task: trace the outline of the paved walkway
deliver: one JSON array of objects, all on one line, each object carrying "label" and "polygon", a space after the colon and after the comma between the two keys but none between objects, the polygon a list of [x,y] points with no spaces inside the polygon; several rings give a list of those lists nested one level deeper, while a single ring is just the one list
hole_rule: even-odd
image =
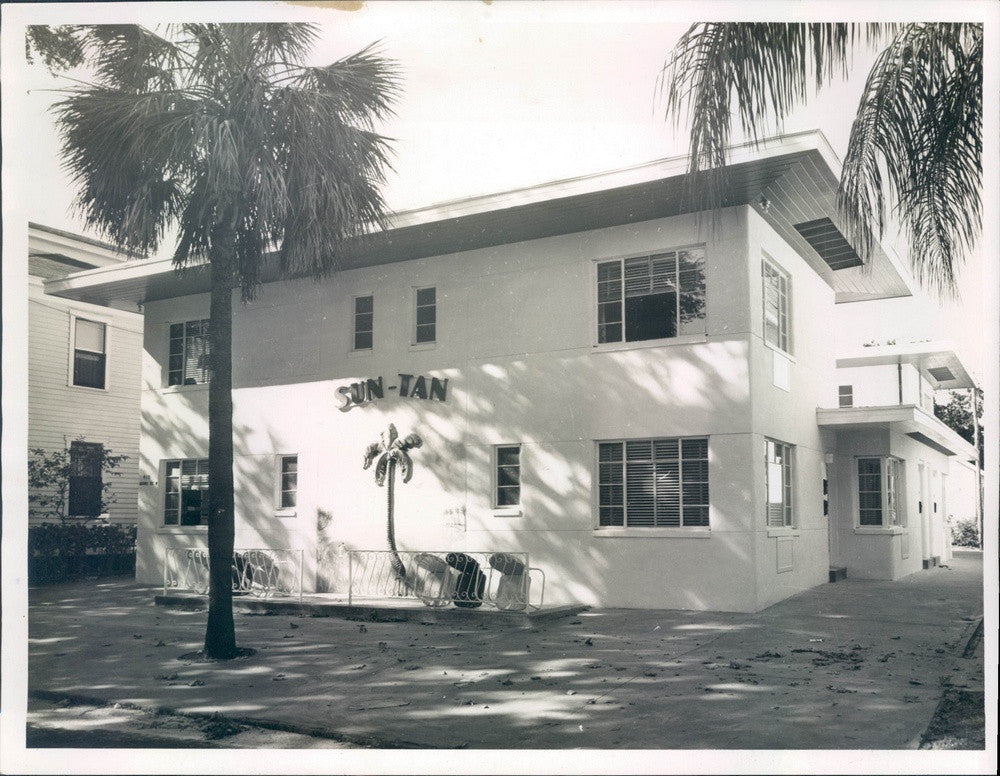
[{"label": "paved walkway", "polygon": [[198,662],[181,656],[200,649],[206,614],[153,606],[154,590],[119,581],[101,581],[31,590],[29,690],[81,696],[190,714],[214,713],[366,745],[403,747],[673,749],[916,749],[947,684],[982,688],[982,658],[961,657],[982,612],[982,561],[958,556],[949,567],[931,569],[894,583],[851,580],[820,586],[754,615],[676,611],[595,610],[521,630],[498,624],[360,623],[332,618],[237,615],[238,643],[257,649],[255,656],[223,663]]}]

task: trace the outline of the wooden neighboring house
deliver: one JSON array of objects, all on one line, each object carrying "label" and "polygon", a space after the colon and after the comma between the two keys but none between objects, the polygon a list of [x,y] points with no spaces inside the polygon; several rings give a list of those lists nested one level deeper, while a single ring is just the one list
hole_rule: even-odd
[{"label": "wooden neighboring house", "polygon": [[[72,465],[66,518],[94,518],[103,515],[112,523],[135,524],[139,478],[140,379],[143,315],[48,295],[44,291],[43,282],[86,270],[119,266],[127,259],[110,245],[85,237],[32,223],[29,227],[29,311],[28,448],[53,451],[69,447]],[[101,509],[102,472],[95,454],[102,447],[113,455],[127,455],[112,482],[112,502],[106,511]],[[52,520],[52,516],[41,514],[33,503],[29,509],[29,525]]]}]

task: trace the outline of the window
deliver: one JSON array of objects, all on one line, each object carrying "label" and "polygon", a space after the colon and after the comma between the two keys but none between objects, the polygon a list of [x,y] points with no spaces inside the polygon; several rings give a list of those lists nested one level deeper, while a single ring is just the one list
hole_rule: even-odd
[{"label": "window", "polygon": [[356,297],[354,301],[354,350],[370,350],[373,346],[373,296]]},{"label": "window", "polygon": [[103,446],[98,443],[92,443],[73,441],[70,446],[70,467],[68,505],[69,516],[94,517],[101,513],[101,499],[103,487],[102,470]]},{"label": "window", "polygon": [[680,334],[705,334],[705,307],[704,248],[698,247],[627,259],[597,263],[598,343],[641,341],[674,337]]},{"label": "window", "polygon": [[166,460],[165,467],[165,485],[164,524],[186,526],[206,525],[208,520],[208,489],[209,481],[208,459]]},{"label": "window", "polygon": [[840,408],[853,407],[853,385],[841,385],[838,389],[838,399]]},{"label": "window", "polygon": [[73,385],[78,386],[104,389],[106,384],[106,324],[79,318],[74,318]]},{"label": "window", "polygon": [[436,341],[436,287],[417,289],[416,294],[415,342],[418,344],[423,343],[432,343]]},{"label": "window", "polygon": [[902,511],[898,508],[899,480],[899,461],[894,458],[867,457],[857,459],[858,471],[858,525],[863,526],[880,526],[884,527],[903,524]]},{"label": "window", "polygon": [[708,438],[663,438],[659,439],[604,442],[598,444],[599,480],[599,525],[634,527],[688,527],[709,526]]},{"label": "window", "polygon": [[766,516],[768,527],[791,527],[793,523],[792,474],[793,447],[767,438],[766,443]]},{"label": "window", "polygon": [[771,263],[765,260],[762,265],[763,283],[764,337],[766,343],[787,353],[791,353],[789,325],[789,283],[788,276]]},{"label": "window", "polygon": [[211,375],[209,353],[209,319],[203,319],[171,324],[169,331],[169,348],[168,385],[191,385],[208,383]]},{"label": "window", "polygon": [[520,504],[520,445],[504,445],[495,448],[496,472],[494,506],[499,507],[516,506]]},{"label": "window", "polygon": [[297,455],[289,455],[280,457],[279,494],[278,503],[280,509],[294,509],[297,504]]}]

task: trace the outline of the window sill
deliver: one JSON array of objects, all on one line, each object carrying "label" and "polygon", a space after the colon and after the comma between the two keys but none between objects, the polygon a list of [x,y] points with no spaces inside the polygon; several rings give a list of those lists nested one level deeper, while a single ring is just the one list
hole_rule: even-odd
[{"label": "window sill", "polygon": [[706,343],[708,339],[706,335],[697,334],[695,335],[681,335],[676,337],[628,342],[599,343],[592,346],[592,354],[631,350]]},{"label": "window sill", "polygon": [[431,342],[415,343],[410,343],[408,347],[410,352],[416,352],[436,349],[437,345],[437,340]]},{"label": "window sill", "polygon": [[603,539],[626,538],[670,538],[693,539],[711,539],[711,528],[637,528],[602,527],[593,529],[593,537]]},{"label": "window sill", "polygon": [[191,392],[205,391],[209,388],[209,383],[195,383],[197,384],[183,385],[170,385],[164,386],[159,389],[162,394],[182,393]]},{"label": "window sill", "polygon": [[492,507],[492,513],[494,517],[522,517],[523,513],[521,508],[519,506],[515,507]]},{"label": "window sill", "polygon": [[109,387],[106,382],[105,387],[79,385],[71,382],[67,384],[69,388],[80,390],[94,392],[109,393]]},{"label": "window sill", "polygon": [[347,356],[350,358],[361,357],[371,357],[373,353],[373,348],[369,348],[367,349],[352,349],[347,352]]},{"label": "window sill", "polygon": [[787,527],[783,528],[769,528],[766,535],[770,538],[781,537],[796,537],[800,535],[800,529],[793,527]]},{"label": "window sill", "polygon": [[297,512],[295,508],[283,508],[279,509],[274,509],[274,517],[285,518],[289,518],[296,517]]},{"label": "window sill", "polygon": [[899,535],[907,532],[905,528],[901,526],[890,526],[886,527],[880,526],[854,526],[854,533],[860,535],[868,534],[869,535]]},{"label": "window sill", "polygon": [[207,533],[208,525],[199,525],[197,526],[161,526],[156,529],[156,534],[178,534],[201,533]]},{"label": "window sill", "polygon": [[791,363],[797,363],[796,357],[793,355],[782,349],[778,346],[768,343],[765,339],[764,343],[766,348],[783,357]]}]

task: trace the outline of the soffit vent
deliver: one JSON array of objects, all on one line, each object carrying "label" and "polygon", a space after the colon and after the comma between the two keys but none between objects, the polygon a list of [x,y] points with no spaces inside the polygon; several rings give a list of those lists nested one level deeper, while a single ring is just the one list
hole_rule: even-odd
[{"label": "soffit vent", "polygon": [[860,266],[864,263],[846,239],[829,218],[822,218],[794,225],[794,227],[828,265],[833,270],[837,270]]},{"label": "soffit vent", "polygon": [[936,367],[927,369],[929,373],[937,382],[947,382],[955,379],[954,374],[946,367]]}]

